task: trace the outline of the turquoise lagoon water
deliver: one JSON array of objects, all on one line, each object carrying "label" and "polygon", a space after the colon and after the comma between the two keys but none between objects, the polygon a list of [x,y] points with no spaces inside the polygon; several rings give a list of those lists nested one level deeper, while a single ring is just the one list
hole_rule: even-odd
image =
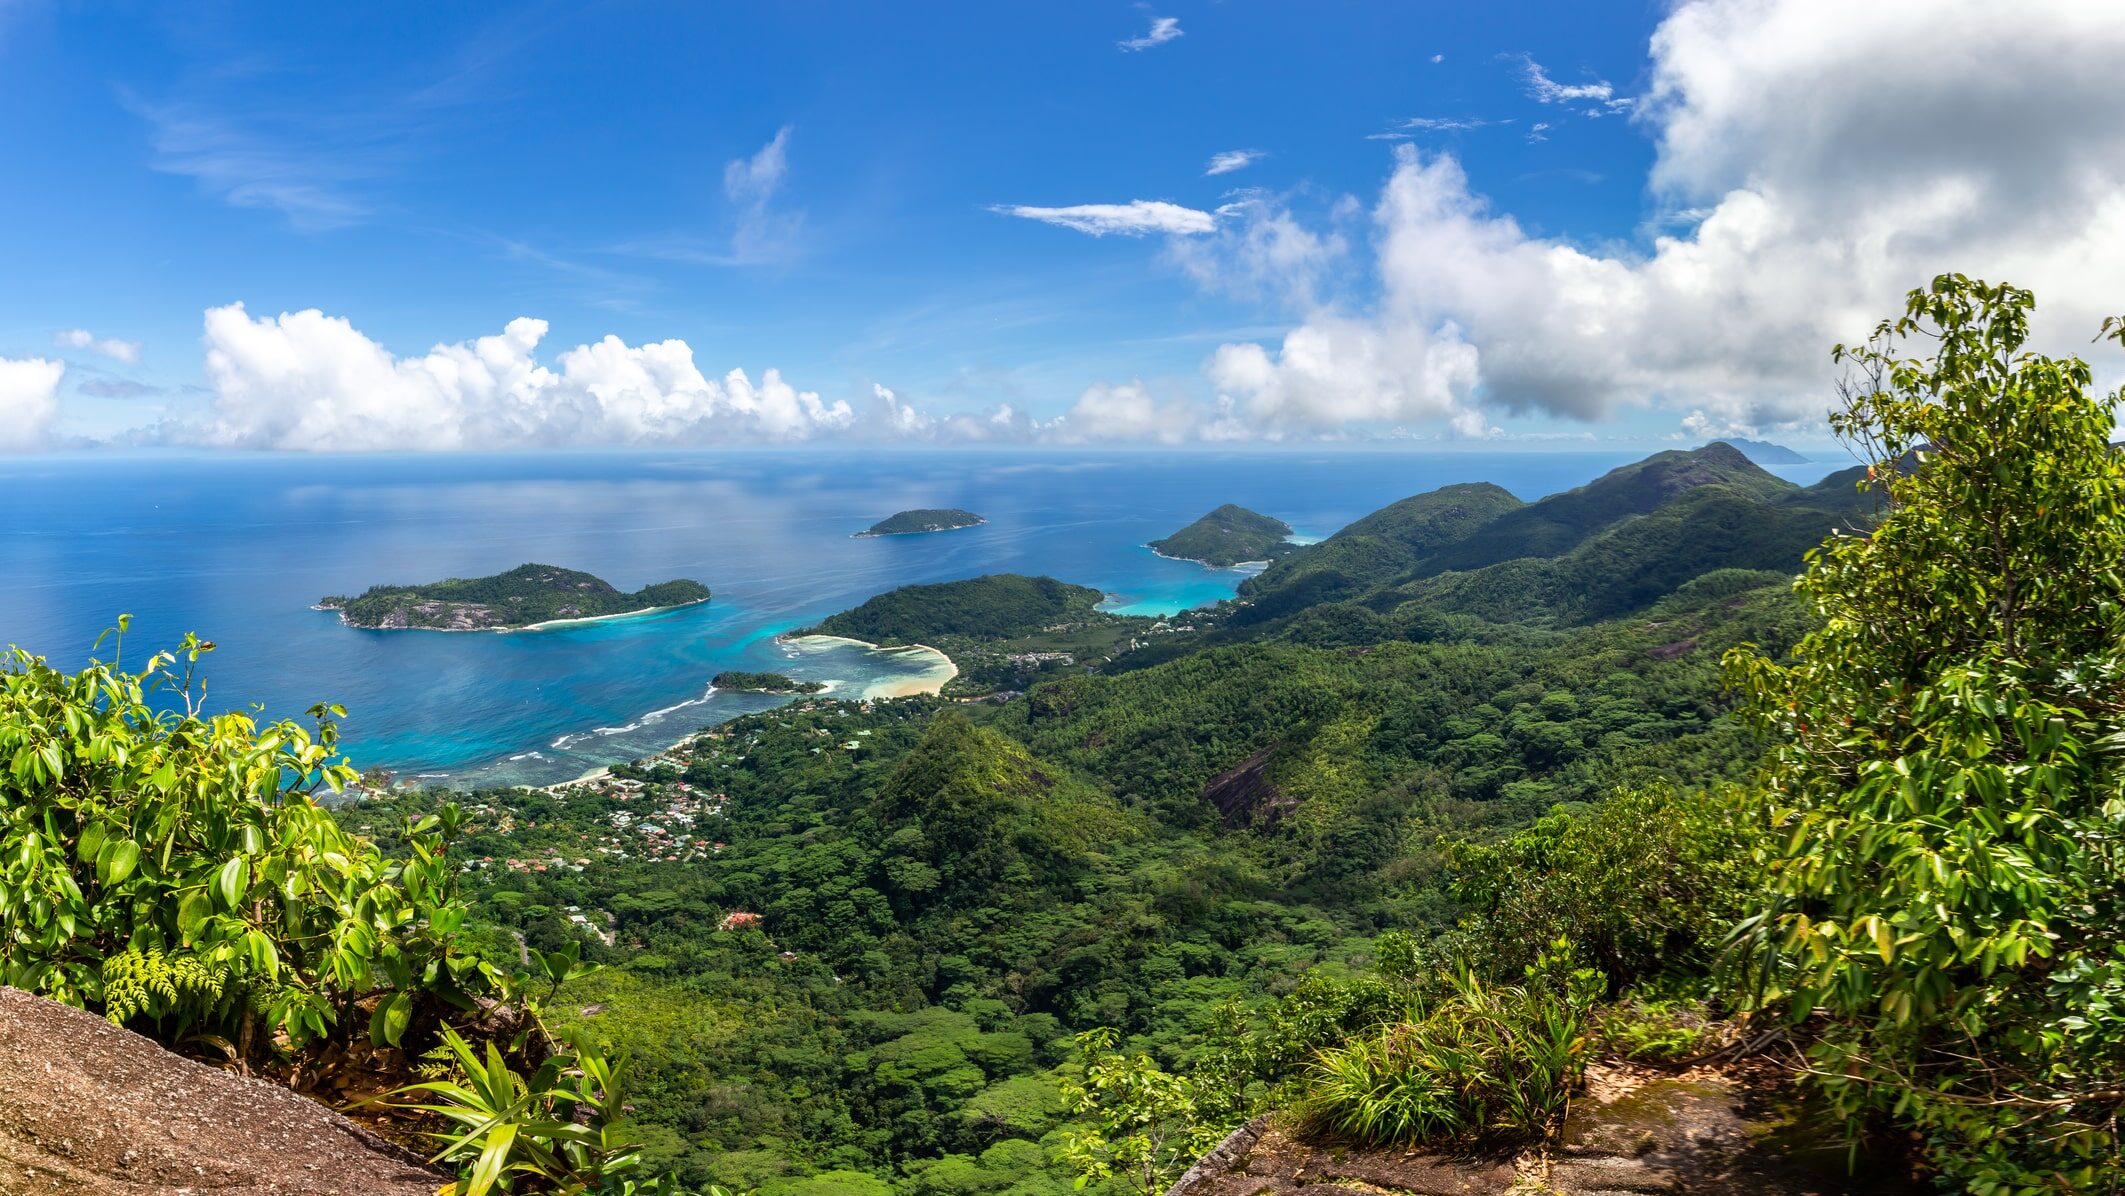
[{"label": "turquoise lagoon water", "polygon": [[[792,451],[461,456],[99,455],[0,458],[0,639],[74,668],[121,611],[134,615],[125,655],[133,661],[193,630],[218,645],[206,662],[210,705],[291,716],[322,700],[348,707],[343,727],[352,760],[447,784],[546,783],[658,750],[700,727],[776,704],[778,698],[710,691],[709,677],[724,669],[775,670],[856,692],[921,669],[923,661],[848,645],[798,652],[775,637],[897,586],[1002,571],[1044,573],[1107,591],[1111,610],[1167,614],[1230,596],[1247,573],[1162,559],[1142,546],[1228,500],[1285,519],[1305,538],[1319,537],[1392,500],[1455,481],[1493,480],[1527,500],[1582,483],[1639,454],[1601,453],[867,453]],[[513,634],[360,631],[310,607],[318,597],[378,584],[491,574],[529,560],[591,571],[625,590],[676,577],[698,578],[716,592],[712,603],[659,614]],[[987,515],[988,525],[933,535],[854,539],[849,534],[901,508],[952,506]],[[1778,470],[1795,481],[1814,481],[1838,462]]]}]

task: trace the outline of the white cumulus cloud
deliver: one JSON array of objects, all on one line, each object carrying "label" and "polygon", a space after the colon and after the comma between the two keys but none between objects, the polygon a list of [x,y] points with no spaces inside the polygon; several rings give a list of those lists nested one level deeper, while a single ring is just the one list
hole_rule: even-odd
[{"label": "white cumulus cloud", "polygon": [[99,338],[86,329],[73,329],[60,332],[57,336],[58,343],[66,347],[88,350],[127,364],[132,364],[138,361],[141,346],[140,342],[113,338]]},{"label": "white cumulus cloud", "polygon": [[1098,442],[1175,443],[1191,438],[1198,418],[1185,401],[1158,401],[1140,380],[1121,384],[1096,383],[1086,388],[1066,413],[1042,429],[1048,438],[1068,443]]},{"label": "white cumulus cloud", "polygon": [[39,358],[17,359],[0,358],[0,451],[28,450],[40,446],[57,412],[56,390],[66,368],[63,362]]},{"label": "white cumulus cloud", "polygon": [[1221,219],[1212,235],[1171,239],[1165,255],[1204,288],[1247,299],[1277,298],[1296,308],[1311,307],[1321,296],[1331,272],[1340,265],[1349,248],[1344,236],[1333,228],[1317,232],[1299,220],[1288,208],[1266,193],[1249,191],[1219,210]]},{"label": "white cumulus cloud", "polygon": [[1250,149],[1224,151],[1214,155],[1208,163],[1205,172],[1205,176],[1215,176],[1234,172],[1245,168],[1261,160],[1267,156],[1265,151]]},{"label": "white cumulus cloud", "polygon": [[1302,433],[1335,431],[1352,424],[1407,422],[1443,423],[1463,434],[1480,434],[1489,426],[1472,398],[1478,376],[1477,352],[1451,327],[1433,328],[1420,321],[1392,322],[1347,318],[1324,311],[1288,334],[1274,351],[1253,343],[1221,345],[1207,367],[1211,382],[1236,403],[1235,414],[1263,431]]},{"label": "white cumulus cloud", "polygon": [[769,368],[756,383],[741,369],[711,380],[697,368],[691,347],[677,339],[631,346],[614,336],[566,350],[548,368],[534,354],[548,327],[544,320],[518,317],[497,335],[437,346],[424,354],[399,358],[340,318],[315,310],[253,318],[240,303],[208,310],[205,320],[206,374],[214,396],[212,422],[202,438],[229,446],[315,451],[407,449],[432,450],[520,447],[802,440],[850,429],[858,416],[846,401],[824,402],[816,393],[798,390]]},{"label": "white cumulus cloud", "polygon": [[[1476,427],[1475,403],[1593,420],[1647,402],[1696,415],[1700,428],[1771,428],[1817,423],[1832,397],[1831,344],[1860,339],[1914,287],[1947,270],[2013,282],[2036,290],[2038,342],[2052,352],[2084,352],[2102,315],[2125,309],[2125,128],[2116,118],[2116,62],[2125,61],[2125,25],[2106,6],[2047,0],[2012,6],[1908,0],[1694,0],[1675,9],[1653,35],[1651,85],[1639,117],[1657,137],[1654,197],[1677,220],[1643,249],[1594,248],[1531,233],[1477,192],[1456,157],[1398,146],[1393,172],[1373,212],[1379,299],[1362,313],[1326,309],[1311,316],[1276,349],[1229,344],[1208,365],[1212,381],[1258,419],[1287,421],[1417,417],[1428,410],[1458,429]],[[1608,84],[1549,84],[1557,100],[1614,100]]]},{"label": "white cumulus cloud", "polygon": [[997,205],[991,209],[1001,214],[1040,221],[1096,236],[1115,234],[1139,236],[1149,233],[1188,235],[1208,233],[1216,227],[1215,214],[1163,201],[1135,200],[1125,204],[1086,204],[1057,207],[1021,205]]}]

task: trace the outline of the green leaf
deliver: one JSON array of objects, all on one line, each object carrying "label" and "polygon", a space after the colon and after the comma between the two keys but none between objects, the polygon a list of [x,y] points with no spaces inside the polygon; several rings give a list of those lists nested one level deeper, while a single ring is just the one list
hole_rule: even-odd
[{"label": "green leaf", "polygon": [[518,1124],[504,1121],[490,1130],[481,1154],[467,1182],[464,1196],[483,1196],[496,1182],[505,1164],[518,1132]]},{"label": "green leaf", "polygon": [[231,910],[236,909],[249,885],[249,863],[243,856],[236,856],[228,860],[220,869],[216,881],[216,889],[225,907]]},{"label": "green leaf", "polygon": [[179,901],[177,923],[180,934],[187,945],[198,937],[212,911],[211,897],[202,889],[186,893]]},{"label": "green leaf", "polygon": [[377,1045],[398,1046],[409,1023],[412,1011],[411,994],[399,991],[379,1003],[372,1013],[369,1029],[370,1040]]},{"label": "green leaf", "polygon": [[106,864],[104,880],[105,885],[117,885],[132,873],[138,862],[140,851],[138,844],[131,839],[117,841]]}]

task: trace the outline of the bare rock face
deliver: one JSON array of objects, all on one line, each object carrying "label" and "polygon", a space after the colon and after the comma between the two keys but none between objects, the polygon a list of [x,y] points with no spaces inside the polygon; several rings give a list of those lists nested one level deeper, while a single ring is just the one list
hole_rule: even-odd
[{"label": "bare rock face", "polygon": [[0,1192],[10,1196],[159,1196],[194,1193],[222,1196],[430,1196],[449,1180],[425,1168],[418,1158],[290,1090],[195,1063],[90,1013],[10,988],[0,988]]},{"label": "bare rock face", "polygon": [[1589,1093],[1572,1105],[1556,1155],[1530,1154],[1513,1159],[1458,1156],[1420,1150],[1372,1149],[1297,1140],[1273,1118],[1257,1118],[1230,1137],[1169,1190],[1168,1196],[1335,1196],[1353,1191],[1394,1193],[1398,1196],[1510,1196],[1530,1192],[1583,1196],[1905,1196],[1920,1191],[1903,1168],[1863,1156],[1850,1167],[1840,1144],[1804,1124],[1784,1098],[1785,1088],[1758,1069],[1699,1069],[1673,1075],[1597,1067],[1589,1076]]},{"label": "bare rock face", "polygon": [[1203,798],[1218,809],[1226,825],[1233,829],[1257,823],[1270,824],[1297,806],[1297,801],[1277,788],[1269,779],[1268,772],[1275,750],[1273,746],[1258,751],[1232,768],[1210,779],[1204,787]]}]

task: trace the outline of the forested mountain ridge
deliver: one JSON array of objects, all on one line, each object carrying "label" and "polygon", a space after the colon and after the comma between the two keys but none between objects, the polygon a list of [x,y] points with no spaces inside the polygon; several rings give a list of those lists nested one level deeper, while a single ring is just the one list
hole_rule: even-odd
[{"label": "forested mountain ridge", "polygon": [[1320,543],[1299,548],[1241,586],[1239,593],[1248,603],[1247,622],[1289,613],[1307,606],[1350,598],[1414,568],[1418,561],[1474,534],[1497,517],[1525,505],[1507,491],[1491,483],[1454,484],[1399,501],[1350,524]]},{"label": "forested mountain ridge", "polygon": [[1586,486],[1523,505],[1495,486],[1454,486],[1410,498],[1357,521],[1320,544],[1304,547],[1243,586],[1235,626],[1274,621],[1329,602],[1355,602],[1382,617],[1425,618],[1464,613],[1499,622],[1585,624],[1643,608],[1695,577],[1723,568],[1797,572],[1805,553],[1833,531],[1859,525],[1876,504],[1861,487],[1865,469],[1843,471],[1809,487],[1796,486],[1759,469],[1728,444],[1718,442],[1694,451],[1668,451],[1610,472]]},{"label": "forested mountain ridge", "polygon": [[1426,557],[1415,566],[1419,577],[1449,570],[1463,571],[1522,557],[1560,555],[1628,516],[1649,514],[1701,487],[1724,486],[1760,501],[1775,501],[1801,489],[1763,470],[1731,445],[1717,441],[1698,450],[1666,450],[1612,471],[1583,486],[1552,495],[1503,514],[1483,526],[1481,535],[1464,537],[1455,544]]}]

